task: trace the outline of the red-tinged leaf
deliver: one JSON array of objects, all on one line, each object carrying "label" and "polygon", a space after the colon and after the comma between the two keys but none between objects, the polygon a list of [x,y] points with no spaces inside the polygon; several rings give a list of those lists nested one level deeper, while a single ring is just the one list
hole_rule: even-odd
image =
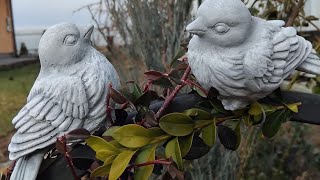
[{"label": "red-tinged leaf", "polygon": [[110,92],[110,96],[115,102],[119,104],[123,104],[127,102],[128,100],[125,96],[118,91],[114,89],[111,87],[109,88]]},{"label": "red-tinged leaf", "polygon": [[65,151],[69,152],[73,149],[72,148],[66,145],[66,148],[65,145],[60,139],[57,139],[56,144],[56,148],[59,153],[64,154],[67,152]]},{"label": "red-tinged leaf", "polygon": [[187,69],[188,66],[189,65],[183,62],[182,62],[174,69],[179,70],[183,70]]},{"label": "red-tinged leaf", "polygon": [[158,79],[164,76],[163,73],[162,73],[158,71],[150,70],[152,71],[145,72],[144,74],[147,79],[153,81]]},{"label": "red-tinged leaf", "polygon": [[145,92],[133,103],[136,105],[141,105],[146,107],[150,107],[149,106],[151,102],[152,101],[158,99],[159,96],[158,95],[155,91],[152,91],[150,90]]},{"label": "red-tinged leaf", "polygon": [[177,61],[186,54],[186,49],[185,48],[181,48],[179,51],[172,60],[170,64],[170,67],[172,67],[179,62]]},{"label": "red-tinged leaf", "polygon": [[162,77],[158,79],[157,79],[152,82],[153,85],[158,85],[165,88],[172,88],[174,87],[170,80],[166,77]]},{"label": "red-tinged leaf", "polygon": [[90,136],[90,132],[88,130],[84,129],[76,129],[71,131],[66,135],[66,138],[69,140],[71,140],[85,139],[88,138]]}]

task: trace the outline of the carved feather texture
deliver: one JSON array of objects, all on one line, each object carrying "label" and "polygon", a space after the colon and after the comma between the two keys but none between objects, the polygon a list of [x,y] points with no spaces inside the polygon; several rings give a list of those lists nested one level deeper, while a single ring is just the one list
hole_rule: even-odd
[{"label": "carved feather texture", "polygon": [[17,133],[13,136],[10,144],[8,148],[10,152],[10,159],[14,160],[25,155],[54,143],[57,137],[62,135],[74,129],[81,128],[85,128],[92,132],[97,129],[105,117],[106,113],[105,99],[107,94],[107,86],[110,81],[115,88],[119,87],[118,77],[114,75],[115,71],[111,64],[105,62],[105,58],[98,53],[93,51],[88,58],[94,58],[94,61],[87,65],[91,68],[86,68],[82,70],[78,70],[78,75],[57,75],[50,79],[44,78],[37,81],[31,91],[27,103],[13,120]]},{"label": "carved feather texture", "polygon": [[[266,21],[262,19],[255,17],[243,15],[241,22],[236,19],[228,18],[229,15],[225,15],[222,19],[218,14],[213,18],[201,17],[211,14],[214,9],[218,11],[214,1],[207,0],[200,6],[207,6],[207,8],[200,7],[197,19],[188,26],[188,29],[196,33],[189,42],[188,59],[193,73],[201,85],[208,89],[212,87],[216,88],[220,93],[219,98],[226,109],[233,110],[243,108],[253,101],[263,98],[279,87],[283,81],[290,73],[296,69],[303,70],[310,73],[320,74],[320,61],[319,57],[312,53],[312,46],[310,42],[297,35],[296,29],[292,27],[282,27],[286,24],[280,20]],[[230,28],[229,32],[217,34],[210,27],[214,26],[216,22],[225,23]],[[239,27],[227,24],[231,22],[242,24],[240,28],[244,28],[243,22],[247,22],[244,18],[253,18],[247,23],[252,25],[244,33]],[[238,41],[239,37],[243,38],[240,45]],[[212,12],[207,11],[212,8]],[[197,33],[200,28],[201,32]]]}]

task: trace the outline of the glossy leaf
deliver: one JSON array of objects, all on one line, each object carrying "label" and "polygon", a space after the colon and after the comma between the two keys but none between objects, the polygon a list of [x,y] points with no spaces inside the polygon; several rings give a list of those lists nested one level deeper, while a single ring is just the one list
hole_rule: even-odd
[{"label": "glossy leaf", "polygon": [[263,110],[261,104],[257,102],[255,102],[251,104],[250,107],[249,112],[248,112],[250,115],[257,116],[263,113]]},{"label": "glossy leaf", "polygon": [[149,107],[150,103],[155,100],[158,99],[159,96],[158,95],[155,91],[150,91],[152,90],[144,92],[139,98],[138,96],[137,100],[133,103],[136,105],[142,105],[146,107]]},{"label": "glossy leaf", "polygon": [[292,112],[297,113],[298,113],[299,109],[298,111],[298,106],[302,105],[300,104],[302,103],[294,103],[292,104],[286,104],[286,107],[292,111]]},{"label": "glossy leaf", "polygon": [[181,113],[172,113],[164,116],[160,119],[159,124],[160,128],[166,132],[167,133],[174,136],[184,136],[188,135],[192,133],[194,129],[194,121],[190,117],[185,115]]},{"label": "glossy leaf", "polygon": [[113,155],[112,155],[107,158],[103,161],[105,163],[102,165],[108,165],[112,164],[114,160],[118,155],[119,154],[115,154]]},{"label": "glossy leaf", "polygon": [[85,140],[88,145],[95,151],[97,152],[100,151],[106,151],[115,152],[119,152],[119,150],[111,144],[102,138],[100,137],[95,136],[91,136]]},{"label": "glossy leaf", "polygon": [[199,159],[200,158],[207,154],[210,150],[210,147],[204,143],[202,139],[200,137],[196,136],[194,136],[192,143],[192,145],[189,151],[185,157],[184,155],[184,159],[189,160]]},{"label": "glossy leaf", "polygon": [[71,140],[85,139],[88,138],[90,136],[90,132],[88,130],[84,129],[76,129],[71,131],[66,135],[66,138],[69,140]]},{"label": "glossy leaf", "polygon": [[77,169],[83,170],[87,170],[91,167],[92,163],[96,160],[95,159],[91,159],[80,157],[72,157],[72,161],[74,165]]},{"label": "glossy leaf", "polygon": [[111,167],[111,165],[104,165],[102,166],[101,166],[96,169],[92,172],[90,176],[91,178],[100,177],[104,177],[108,175]]},{"label": "glossy leaf", "polygon": [[137,151],[132,151],[126,150],[122,152],[121,152],[114,160],[111,166],[109,176],[109,180],[117,180],[121,175],[124,171],[129,163],[132,157],[135,153]]},{"label": "glossy leaf", "polygon": [[147,79],[153,81],[158,79],[164,76],[162,72],[152,70],[150,71],[144,73],[144,74]]},{"label": "glossy leaf", "polygon": [[205,120],[212,119],[212,118],[211,114],[206,111],[202,110],[203,109],[191,108],[193,109],[189,109],[183,112],[183,114],[187,115],[187,116],[191,117],[196,120]]},{"label": "glossy leaf", "polygon": [[102,161],[104,161],[108,158],[113,155],[118,154],[118,152],[111,151],[107,150],[99,150],[101,151],[96,151],[96,158]]},{"label": "glossy leaf", "polygon": [[283,110],[277,111],[268,116],[262,127],[262,132],[265,137],[271,138],[276,135],[276,134],[280,128],[282,123],[286,121],[287,120],[292,117],[292,113],[294,113],[290,110],[285,109]]},{"label": "glossy leaf", "polygon": [[187,136],[182,137],[178,137],[179,144],[181,152],[181,155],[182,157],[186,156],[190,149],[192,145],[194,134],[193,132],[192,134],[191,134]]},{"label": "glossy leaf", "polygon": [[212,123],[202,129],[202,138],[205,143],[209,146],[213,146],[216,140],[216,127],[215,122]]},{"label": "glossy leaf", "polygon": [[172,60],[170,66],[171,67],[172,67],[177,63],[178,59],[182,57],[182,56],[186,54],[186,52],[185,48],[181,48]]},{"label": "glossy leaf", "polygon": [[115,130],[119,129],[121,126],[112,126],[104,132],[102,136],[112,136],[112,134],[113,134]]},{"label": "glossy leaf", "polygon": [[118,91],[111,87],[109,88],[110,92],[110,96],[116,103],[123,104],[127,102],[128,101],[126,97]]},{"label": "glossy leaf", "polygon": [[122,126],[122,127],[118,129],[113,132],[112,137],[116,140],[122,145],[126,147],[133,148],[138,148],[147,145],[153,138],[154,137],[150,137],[150,131],[147,129],[141,126],[134,124],[130,124],[128,125]]},{"label": "glossy leaf", "polygon": [[[155,160],[155,150],[157,146],[152,146],[154,147],[147,148],[141,151],[138,155],[135,161],[135,164],[139,164],[152,161]],[[148,179],[152,173],[153,169],[154,169],[154,165],[147,165],[149,166],[144,166],[136,168],[136,169],[134,173],[134,179],[143,180],[148,180]]]},{"label": "glossy leaf", "polygon": [[231,111],[229,111],[225,110],[221,102],[222,101],[220,101],[217,99],[211,99],[210,101],[211,105],[215,108],[213,109],[220,113],[225,114],[231,114]]},{"label": "glossy leaf", "polygon": [[181,152],[178,140],[178,137],[175,138],[168,142],[165,148],[165,154],[167,158],[173,157],[172,158],[175,163],[176,162],[177,165],[179,170],[183,169],[183,164],[182,159]]},{"label": "glossy leaf", "polygon": [[160,77],[162,78],[157,79],[152,82],[153,85],[157,85],[165,88],[172,88],[174,87],[170,80],[169,79],[165,77]]},{"label": "glossy leaf", "polygon": [[132,94],[134,97],[136,99],[142,95],[142,91],[138,84],[134,82],[132,82],[133,86],[133,89]]},{"label": "glossy leaf", "polygon": [[237,145],[238,141],[236,133],[230,128],[223,125],[219,125],[218,128],[218,136],[220,140],[220,141],[226,149],[233,150],[234,152],[237,148]]}]

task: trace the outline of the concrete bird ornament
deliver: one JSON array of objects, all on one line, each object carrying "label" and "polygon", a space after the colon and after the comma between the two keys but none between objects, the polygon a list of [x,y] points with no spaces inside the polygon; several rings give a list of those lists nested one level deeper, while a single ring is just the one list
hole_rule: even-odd
[{"label": "concrete bird ornament", "polygon": [[109,61],[100,53],[91,46],[90,37],[94,27],[92,27],[82,36],[78,29],[74,24],[62,23],[49,28],[43,35],[39,44],[39,55],[41,66],[40,72],[29,94],[26,104],[12,121],[17,131],[12,138],[8,149],[10,153],[9,158],[17,161],[10,180],[35,180],[45,152],[45,148],[55,143],[57,137],[61,136],[75,129],[84,128],[91,132],[95,131],[105,122],[106,112],[106,99],[109,82],[117,89],[120,85],[119,78],[116,71]]},{"label": "concrete bird ornament", "polygon": [[201,85],[206,88],[215,87],[219,92],[219,98],[226,110],[237,110],[245,107],[253,101],[263,98],[279,87],[285,78],[295,69],[318,75],[320,74],[320,59],[315,53],[310,42],[297,35],[295,28],[291,27],[284,27],[285,23],[280,20],[267,21],[251,15],[246,6],[239,0],[206,0],[199,8],[195,20],[188,25],[186,30],[194,35],[190,41],[187,54],[192,71],[195,76]]}]

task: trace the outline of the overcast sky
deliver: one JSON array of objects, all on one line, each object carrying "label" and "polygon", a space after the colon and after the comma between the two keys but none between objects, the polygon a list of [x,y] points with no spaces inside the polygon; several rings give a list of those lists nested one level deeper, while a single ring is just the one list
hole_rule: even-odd
[{"label": "overcast sky", "polygon": [[46,27],[62,22],[70,22],[74,23],[78,25],[87,25],[91,23],[91,19],[88,10],[85,9],[79,12],[73,13],[74,10],[78,9],[83,6],[91,3],[99,1],[97,0],[12,0],[13,11],[14,17],[14,23],[16,28],[19,29],[27,27]]}]

